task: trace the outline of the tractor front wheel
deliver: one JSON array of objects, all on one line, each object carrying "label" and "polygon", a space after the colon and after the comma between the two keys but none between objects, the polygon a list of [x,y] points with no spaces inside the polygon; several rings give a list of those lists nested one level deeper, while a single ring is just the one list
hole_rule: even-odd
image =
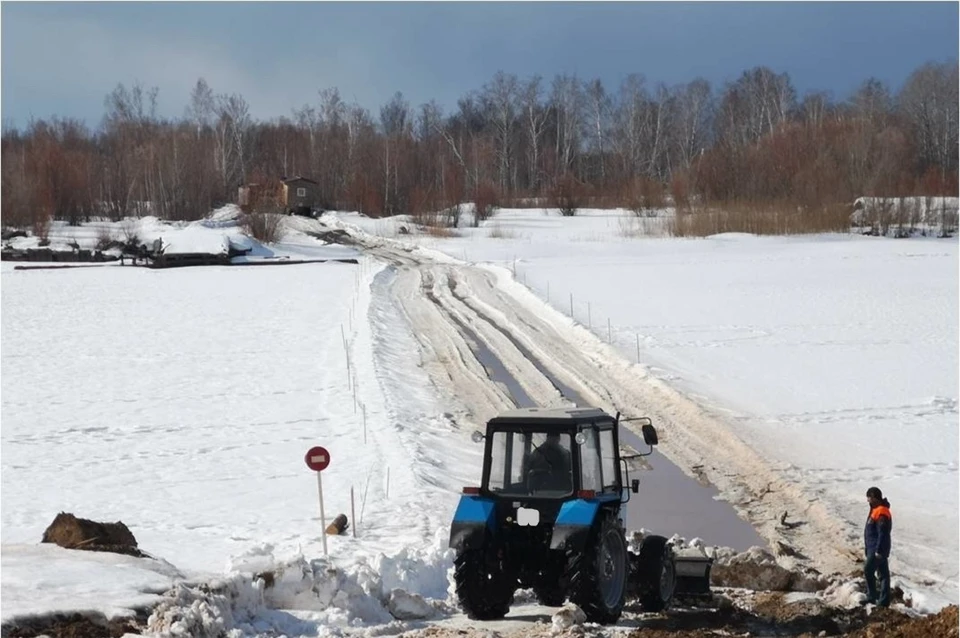
[{"label": "tractor front wheel", "polygon": [[628,550],[623,531],[613,516],[603,516],[600,522],[596,524],[582,550],[570,559],[569,599],[584,610],[588,621],[604,625],[615,623],[620,618],[625,602],[628,571]]},{"label": "tractor front wheel", "polygon": [[493,566],[483,550],[466,550],[457,555],[455,562],[455,581],[457,595],[461,606],[468,617],[473,620],[494,620],[502,618],[508,613],[516,587],[508,586],[508,579],[501,569]]}]

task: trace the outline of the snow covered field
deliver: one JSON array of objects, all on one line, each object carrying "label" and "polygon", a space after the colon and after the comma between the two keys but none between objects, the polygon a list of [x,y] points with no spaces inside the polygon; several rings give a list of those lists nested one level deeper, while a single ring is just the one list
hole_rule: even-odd
[{"label": "snow covered field", "polygon": [[[867,513],[865,489],[877,484],[891,501],[895,519],[892,570],[929,595],[934,606],[957,600],[958,512],[958,244],[956,239],[892,239],[840,235],[782,238],[730,234],[703,239],[636,238],[639,230],[656,227],[657,220],[637,220],[625,211],[582,211],[573,219],[537,210],[502,210],[478,228],[460,228],[456,238],[411,237],[411,241],[472,262],[494,262],[514,270],[517,280],[569,315],[572,294],[574,316],[604,340],[610,338],[627,360],[639,360],[661,379],[695,397],[728,420],[735,432],[846,523],[851,542],[856,543]],[[390,222],[340,214],[341,219],[378,234],[395,236]],[[791,519],[803,519],[804,512],[790,512]]]},{"label": "snow covered field", "polygon": [[[173,581],[187,583],[158,609],[153,628],[215,634],[218,627],[235,628],[238,636],[272,632],[319,635],[365,624],[381,624],[380,633],[417,626],[394,618],[450,614],[446,532],[462,486],[474,483],[481,450],[468,439],[475,423],[505,399],[480,381],[485,374],[435,308],[411,300],[422,293],[417,277],[394,279],[381,262],[365,256],[359,265],[329,263],[259,268],[204,267],[158,271],[110,266],[33,272],[2,266],[2,620],[59,609],[97,609],[108,615],[155,602]],[[534,211],[503,211],[479,229],[461,229],[462,238],[398,237],[448,254],[441,268],[427,269],[435,292],[445,289],[447,311],[529,321],[540,312],[542,348],[556,353],[569,332],[495,268],[457,274],[458,259],[499,264],[560,312],[569,312],[572,293],[576,318],[613,346],[627,364],[639,359],[657,379],[701,401],[739,436],[841,521],[853,547],[859,544],[868,485],[882,486],[895,515],[893,569],[924,610],[957,601],[957,240],[891,240],[855,237],[767,238],[724,236],[702,240],[636,239],[637,221],[625,214],[597,211],[569,219]],[[36,545],[58,511],[129,525],[143,550],[167,562],[147,569],[145,562]],[[330,562],[323,558],[315,477],[302,457],[316,443],[329,448],[333,461],[323,478],[327,519],[350,510],[350,487],[355,490],[358,536],[329,537]],[[354,249],[323,244],[299,231],[317,222],[291,218],[292,232],[274,249],[250,242],[256,256],[350,257]],[[200,225],[161,229],[165,239],[186,247],[245,241],[223,215]],[[508,358],[510,345],[477,315],[472,326],[484,329],[533,397],[546,404],[557,396],[528,363]],[[338,214],[336,218],[391,237],[403,221]],[[584,349],[583,367],[605,354],[581,339],[565,346]],[[283,573],[269,591],[253,575],[268,569]],[[219,600],[188,585],[219,581]],[[604,372],[630,386],[628,365]],[[448,387],[431,384],[448,374]],[[792,511],[794,522],[812,512]],[[670,427],[660,437],[669,446]]]},{"label": "snow covered field", "polygon": [[[436,598],[447,598],[445,531],[463,481],[456,471],[476,467],[477,448],[443,416],[454,404],[440,405],[420,369],[409,331],[384,296],[373,300],[371,283],[382,266],[363,259],[359,265],[332,263],[259,268],[206,267],[165,270],[107,266],[55,271],[15,271],[11,262],[3,262],[2,547],[3,621],[69,604],[111,612],[157,595],[177,572],[193,583],[234,572],[250,573],[299,560],[323,562],[316,477],[304,464],[305,451],[318,444],[329,448],[333,462],[323,475],[327,523],[341,512],[351,517],[350,488],[355,492],[358,535],[328,538],[333,563],[359,572],[374,570],[386,591],[399,586]],[[124,521],[147,553],[173,563],[168,573],[140,573],[135,562],[36,546],[45,528],[60,510],[99,521]],[[316,610],[311,623],[343,625],[358,619],[339,609],[332,619]],[[389,614],[375,602],[364,613],[382,622]],[[330,248],[302,236],[306,255]],[[130,585],[132,591],[116,600],[116,579]],[[346,338],[355,382],[347,377]]]}]

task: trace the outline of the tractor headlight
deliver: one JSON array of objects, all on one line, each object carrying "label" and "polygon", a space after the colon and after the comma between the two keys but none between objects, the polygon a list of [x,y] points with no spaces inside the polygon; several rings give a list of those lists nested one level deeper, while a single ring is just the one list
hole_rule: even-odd
[{"label": "tractor headlight", "polygon": [[478,430],[472,433],[471,438],[474,443],[478,443],[482,442],[484,438],[484,434]]},{"label": "tractor headlight", "polygon": [[575,440],[578,444],[583,445],[587,440],[586,435],[582,432],[578,432],[575,436]]}]

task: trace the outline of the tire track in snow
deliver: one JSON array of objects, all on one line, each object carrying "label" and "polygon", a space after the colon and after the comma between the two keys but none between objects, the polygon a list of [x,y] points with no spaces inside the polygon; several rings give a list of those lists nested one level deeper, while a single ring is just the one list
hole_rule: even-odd
[{"label": "tire track in snow", "polygon": [[[530,395],[545,405],[557,404],[556,388],[548,393],[541,373],[522,364],[523,356],[509,340],[522,344],[557,378],[595,405],[615,409],[627,415],[650,415],[660,432],[660,451],[692,478],[706,477],[771,546],[784,542],[810,558],[804,562],[825,573],[850,572],[859,557],[859,539],[817,499],[769,463],[735,434],[735,426],[650,375],[643,367],[627,362],[617,351],[521,286],[503,268],[467,265],[449,257],[419,248],[404,248],[398,242],[370,236],[343,222],[335,221],[331,225],[343,229],[372,254],[399,267],[395,292],[428,355],[435,348],[436,335],[443,335],[449,349],[465,340],[434,305],[409,282],[426,281],[445,309],[464,320],[513,371]],[[475,356],[458,359],[464,370],[449,358],[432,367],[431,374],[441,394],[457,393],[468,408],[474,427],[482,427],[485,420],[506,406],[495,401],[476,401],[484,393],[477,385],[497,388],[477,367]],[[789,512],[792,520],[803,520],[805,525],[788,531],[777,524],[783,511]],[[434,283],[446,277],[454,278],[457,294]]]}]

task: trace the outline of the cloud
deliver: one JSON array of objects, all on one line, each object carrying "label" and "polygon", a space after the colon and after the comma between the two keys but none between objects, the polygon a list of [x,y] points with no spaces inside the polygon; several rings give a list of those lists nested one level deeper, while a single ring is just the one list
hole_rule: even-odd
[{"label": "cloud", "polygon": [[189,94],[199,77],[204,77],[216,93],[240,93],[247,101],[254,117],[266,118],[289,113],[292,106],[311,100],[317,90],[304,88],[301,73],[296,67],[277,65],[267,74],[245,67],[243,62],[231,55],[229,46],[216,45],[217,40],[230,37],[226,32],[213,32],[208,39],[155,33],[137,24],[128,29],[111,28],[84,18],[61,16],[46,17],[24,14],[17,17],[15,29],[3,29],[3,104],[5,117],[13,116],[23,122],[37,105],[46,112],[33,114],[43,118],[53,114],[85,116],[95,126],[104,111],[103,100],[120,82],[130,88],[137,80],[145,87],[159,86],[158,107],[161,115],[179,117],[189,101]]}]

